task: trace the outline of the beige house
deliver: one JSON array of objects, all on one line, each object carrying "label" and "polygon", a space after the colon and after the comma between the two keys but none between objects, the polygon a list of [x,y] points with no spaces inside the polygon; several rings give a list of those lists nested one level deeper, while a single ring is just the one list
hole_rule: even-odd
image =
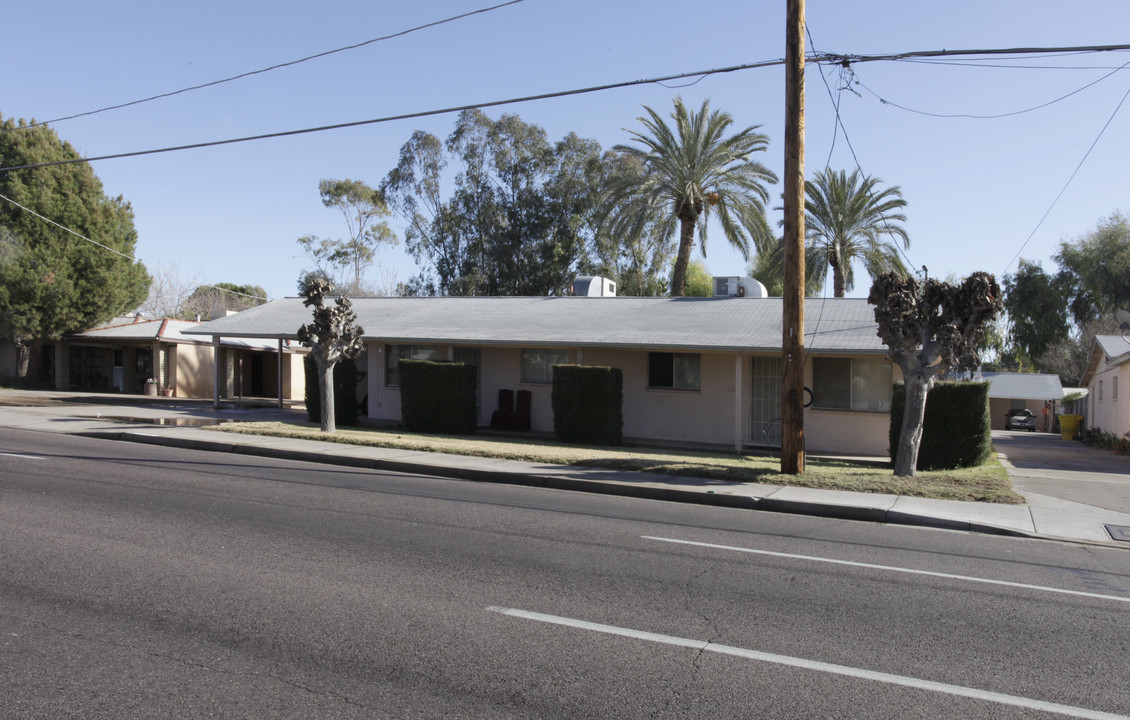
[{"label": "beige house", "polygon": [[[141,394],[156,394],[188,398],[211,398],[219,387],[219,397],[230,398],[258,397],[303,400],[304,380],[301,361],[305,348],[291,347],[289,342],[231,337],[218,345],[184,333],[202,323],[169,319],[122,318],[108,325],[69,335],[52,346],[56,389]],[[218,373],[216,357],[220,358]]]},{"label": "beige house", "polygon": [[1130,391],[1130,341],[1119,335],[1100,335],[1095,338],[1088,364],[1081,383],[1088,391],[1085,406],[1085,423],[1087,427],[1108,432],[1120,437],[1130,436],[1130,400],[1127,396]]},{"label": "beige house", "polygon": [[[480,368],[479,425],[488,426],[501,389],[530,391],[531,430],[552,433],[551,382],[553,365],[567,363],[618,367],[624,372],[623,433],[627,440],[661,444],[744,448],[780,446],[782,299],[735,297],[704,298],[572,297],[456,297],[358,298],[352,300],[367,350],[359,362],[368,419],[398,423],[401,411],[398,362],[406,357],[463,361]],[[872,309],[863,299],[810,299],[806,301],[805,374],[809,405],[805,411],[805,443],[810,452],[887,456],[891,386],[896,374],[877,335]],[[285,298],[192,328],[187,334],[294,340],[297,328],[311,318],[302,298]]]}]

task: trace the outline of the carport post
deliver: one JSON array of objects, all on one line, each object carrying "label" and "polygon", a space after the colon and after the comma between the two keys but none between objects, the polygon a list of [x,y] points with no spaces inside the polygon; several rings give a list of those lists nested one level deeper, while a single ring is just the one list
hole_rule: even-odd
[{"label": "carport post", "polygon": [[284,340],[279,337],[278,342],[277,380],[278,400],[278,406],[281,410],[284,406],[283,397],[283,356]]},{"label": "carport post", "polygon": [[221,364],[222,359],[221,350],[221,336],[213,336],[214,362],[214,409],[220,409],[220,394]]}]

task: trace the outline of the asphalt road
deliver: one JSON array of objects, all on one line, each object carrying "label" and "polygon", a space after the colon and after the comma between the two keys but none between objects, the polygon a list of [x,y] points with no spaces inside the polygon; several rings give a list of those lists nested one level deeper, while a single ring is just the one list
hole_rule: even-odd
[{"label": "asphalt road", "polygon": [[1118,455],[1110,451],[1085,445],[1077,441],[1065,441],[1058,435],[1017,431],[993,431],[993,446],[1005,456],[1012,467],[1009,472],[1015,488],[1023,494],[1033,493],[1130,514],[1130,457]]},{"label": "asphalt road", "polygon": [[6,718],[317,717],[400,718],[971,718],[1130,717],[1130,553],[1126,550],[376,473],[8,430],[0,431],[0,715]]}]

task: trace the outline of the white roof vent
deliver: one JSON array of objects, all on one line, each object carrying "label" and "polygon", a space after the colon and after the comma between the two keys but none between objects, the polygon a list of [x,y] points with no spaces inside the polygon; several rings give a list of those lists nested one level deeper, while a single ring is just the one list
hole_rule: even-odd
[{"label": "white roof vent", "polygon": [[574,280],[573,293],[576,296],[593,297],[612,297],[616,296],[616,283],[601,276],[579,276]]},{"label": "white roof vent", "polygon": [[713,280],[713,297],[734,297],[763,298],[768,297],[768,292],[764,285],[758,281],[748,277],[728,276],[715,276]]}]

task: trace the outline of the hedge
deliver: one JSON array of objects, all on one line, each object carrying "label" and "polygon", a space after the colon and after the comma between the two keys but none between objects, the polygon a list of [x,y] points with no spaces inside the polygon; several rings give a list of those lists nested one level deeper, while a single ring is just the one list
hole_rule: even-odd
[{"label": "hedge", "polygon": [[555,365],[553,370],[552,405],[554,417],[554,431],[557,439],[566,442],[596,445],[618,445],[622,443],[623,420],[622,408],[623,400],[623,376],[620,368],[572,365]]},{"label": "hedge", "polygon": [[401,359],[399,363],[402,423],[406,429],[415,432],[445,434],[474,434],[477,424],[477,367],[462,363]]},{"label": "hedge", "polygon": [[[989,384],[968,382],[939,382],[929,391],[925,410],[922,439],[917,462],[917,470],[948,469],[979,466],[988,460],[992,452],[991,429],[988,394]],[[899,382],[894,384],[889,432],[890,452],[893,461],[897,450],[905,404],[905,384]]]}]

